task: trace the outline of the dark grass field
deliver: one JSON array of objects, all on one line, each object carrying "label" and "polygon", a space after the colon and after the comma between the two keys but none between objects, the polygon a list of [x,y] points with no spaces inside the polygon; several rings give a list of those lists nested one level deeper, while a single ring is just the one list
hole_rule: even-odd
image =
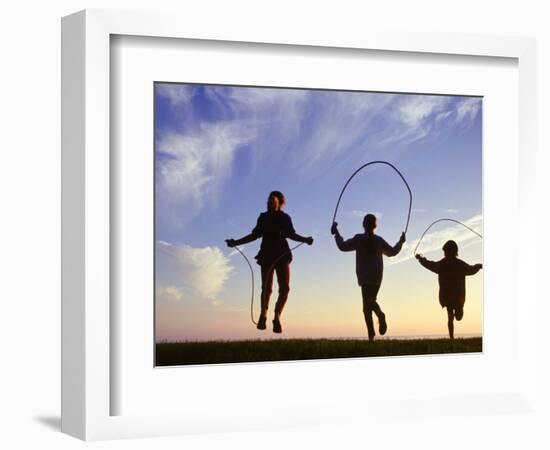
[{"label": "dark grass field", "polygon": [[226,363],[306,360],[319,359],[394,356],[457,353],[470,353],[482,351],[482,337],[458,338],[453,341],[446,339],[388,339],[378,340],[370,343],[366,340],[358,339],[299,339],[224,341],[192,342],[162,343],[156,344],[156,366],[163,366]]}]

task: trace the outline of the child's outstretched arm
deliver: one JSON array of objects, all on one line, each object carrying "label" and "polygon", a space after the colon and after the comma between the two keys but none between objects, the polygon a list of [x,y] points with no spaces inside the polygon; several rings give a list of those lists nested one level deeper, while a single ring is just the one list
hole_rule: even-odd
[{"label": "child's outstretched arm", "polygon": [[416,254],[416,258],[422,266],[433,272],[438,274],[439,272],[439,266],[437,262],[431,261],[419,254]]},{"label": "child's outstretched arm", "polygon": [[298,242],[305,243],[309,245],[313,245],[313,237],[309,236],[310,237],[305,237],[300,235],[295,232],[294,232],[286,236],[290,239]]},{"label": "child's outstretched arm", "polygon": [[263,217],[261,214],[258,219],[255,227],[251,233],[239,239],[226,239],[225,241],[228,247],[233,247],[251,242],[263,236],[264,222]]},{"label": "child's outstretched arm", "polygon": [[469,276],[472,275],[476,274],[478,271],[482,269],[482,264],[468,265],[470,264],[464,263],[465,271],[465,275]]},{"label": "child's outstretched arm", "polygon": [[311,236],[307,237],[297,234],[295,230],[293,225],[292,220],[289,215],[285,215],[286,222],[284,227],[283,234],[284,237],[298,242],[305,243],[309,245],[313,245],[313,239]]},{"label": "child's outstretched arm", "polygon": [[337,246],[340,250],[345,252],[348,251],[353,251],[357,249],[357,243],[354,237],[345,241],[340,234],[337,228],[337,222],[333,222],[331,229],[331,233],[335,236],[335,241]]},{"label": "child's outstretched arm", "polygon": [[385,255],[389,257],[396,256],[401,250],[403,245],[406,240],[405,234],[404,231],[401,235],[399,240],[393,247],[389,245],[386,241],[382,239],[382,246],[383,244],[382,250],[384,254]]},{"label": "child's outstretched arm", "polygon": [[240,245],[248,243],[253,241],[257,239],[256,235],[252,233],[249,234],[239,239],[227,239],[226,242],[229,248],[230,247],[235,247],[236,245]]}]

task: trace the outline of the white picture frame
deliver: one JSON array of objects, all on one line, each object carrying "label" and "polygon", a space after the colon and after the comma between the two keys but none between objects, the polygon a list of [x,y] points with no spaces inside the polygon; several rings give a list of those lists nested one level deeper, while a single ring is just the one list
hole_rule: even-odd
[{"label": "white picture frame", "polygon": [[[110,168],[110,36],[120,35],[268,44],[280,44],[339,49],[363,49],[383,51],[512,58],[517,60],[519,77],[519,208],[523,226],[536,223],[532,177],[535,170],[535,44],[533,39],[431,33],[415,34],[378,31],[349,30],[345,33],[312,33],[302,29],[280,29],[256,22],[237,28],[222,22],[205,23],[194,18],[168,15],[89,10],[64,17],[62,24],[62,146],[62,430],[66,433],[87,440],[156,436],[201,432],[243,430],[261,428],[260,422],[229,420],[224,423],[199,414],[111,415],[112,380],[110,376],[112,320],[109,301],[112,287],[110,276],[111,240],[110,182],[113,175]],[[522,365],[516,391],[484,399],[486,413],[495,413],[505,404],[516,412],[536,411],[536,352],[532,346],[519,346]],[[304,419],[306,410],[316,411],[317,406],[311,405],[293,413],[292,408],[279,405],[280,419],[272,421],[271,426],[305,425],[372,415],[371,407],[360,402],[356,404],[332,405],[331,412],[321,411]],[[525,342],[536,342],[536,332],[525,311],[536,308],[535,272],[519,265],[518,277],[530,287],[518,315],[518,327],[522,330],[521,339]],[[526,239],[519,259],[536,260],[535,236]],[[442,399],[438,404],[440,408],[454,408],[465,400]],[[413,402],[411,411],[423,406]],[[479,402],[479,396],[468,401]]]}]

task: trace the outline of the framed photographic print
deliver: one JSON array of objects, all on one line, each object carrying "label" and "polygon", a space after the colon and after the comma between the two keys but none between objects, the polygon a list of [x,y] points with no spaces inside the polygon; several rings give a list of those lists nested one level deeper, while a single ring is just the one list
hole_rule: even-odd
[{"label": "framed photographic print", "polygon": [[[204,27],[192,20],[151,14],[87,11],[63,18],[63,431],[86,440],[264,428],[336,423],[380,417],[393,421],[398,414],[491,414],[506,409],[527,414],[536,395],[536,355],[520,344],[537,338],[527,313],[536,303],[534,273],[518,262],[535,252],[535,236],[511,242],[502,226],[510,216],[522,216],[523,227],[535,224],[529,175],[533,169],[534,83],[534,44],[530,39],[383,32],[314,34],[294,29],[279,31],[256,23],[237,29],[228,26]],[[266,383],[276,387],[264,397]],[[448,383],[459,373],[460,383]]]},{"label": "framed photographic print", "polygon": [[[482,227],[482,97],[155,82],[155,362],[158,366],[335,358],[482,351],[482,290],[481,275],[468,282],[468,314],[464,314],[466,303],[466,278],[480,272]],[[345,181],[361,167],[366,170],[342,191]],[[339,192],[339,208],[330,219]],[[435,256],[437,261],[421,256],[420,252]],[[406,234],[417,238],[405,243]],[[428,276],[420,266],[436,274]],[[254,248],[247,258],[244,249]],[[226,239],[241,234],[241,239]]]}]

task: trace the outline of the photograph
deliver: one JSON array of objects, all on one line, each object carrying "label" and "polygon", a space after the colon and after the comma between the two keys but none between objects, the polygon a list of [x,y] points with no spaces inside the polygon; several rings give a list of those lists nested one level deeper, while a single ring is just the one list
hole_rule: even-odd
[{"label": "photograph", "polygon": [[154,91],[154,222],[154,327],[156,367],[448,354],[481,353],[483,347],[483,96],[317,89],[313,87],[245,86],[156,81]]}]

